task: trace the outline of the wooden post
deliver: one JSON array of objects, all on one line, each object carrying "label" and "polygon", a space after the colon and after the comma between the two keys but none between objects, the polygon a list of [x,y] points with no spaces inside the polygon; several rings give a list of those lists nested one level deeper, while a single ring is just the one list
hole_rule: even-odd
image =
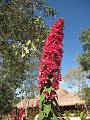
[{"label": "wooden post", "polygon": [[2,120],[2,112],[0,115],[0,120]]}]

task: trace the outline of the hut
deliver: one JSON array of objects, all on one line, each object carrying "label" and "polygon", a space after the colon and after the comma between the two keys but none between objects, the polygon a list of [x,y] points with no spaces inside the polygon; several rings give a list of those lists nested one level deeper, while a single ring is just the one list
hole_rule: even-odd
[{"label": "hut", "polygon": [[[59,107],[60,105],[60,109],[63,113],[64,110],[74,110],[79,109],[79,110],[83,108],[84,108],[85,104],[85,101],[83,100],[79,97],[75,95],[70,93],[62,87],[60,87],[58,91],[57,89],[58,99],[57,100]],[[36,105],[36,101],[39,99],[39,95],[38,95],[33,99],[26,99],[28,98],[24,99],[16,105],[14,105],[18,108],[24,107],[22,108],[26,109],[24,110],[29,112],[26,112],[27,117],[30,113],[31,114],[34,116],[39,112],[39,110]]]},{"label": "hut", "polygon": [[[61,107],[65,107],[69,108],[73,106],[75,110],[75,108],[80,108],[82,106],[83,108],[85,104],[85,100],[83,100],[79,97],[71,93],[70,93],[62,87],[59,87],[59,90],[57,90],[58,97],[57,101],[59,106]],[[38,94],[35,98],[35,99],[39,99],[39,95]]]},{"label": "hut", "polygon": [[23,108],[25,112],[24,111],[25,115],[26,116],[29,118],[31,115],[34,116],[39,113],[39,108],[37,108],[36,104],[37,98],[32,99],[26,98],[22,100],[20,102],[14,106],[17,110],[18,112],[18,108],[19,109]]},{"label": "hut", "polygon": [[61,86],[57,92],[58,96],[58,100],[57,101],[59,105],[61,110],[63,111],[68,110],[83,110],[85,107],[85,100],[83,100],[79,97],[71,93],[70,93],[62,87]]}]

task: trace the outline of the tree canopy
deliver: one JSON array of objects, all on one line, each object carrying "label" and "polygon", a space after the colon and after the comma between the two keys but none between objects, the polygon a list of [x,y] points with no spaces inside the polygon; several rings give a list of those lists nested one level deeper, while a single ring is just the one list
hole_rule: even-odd
[{"label": "tree canopy", "polygon": [[84,100],[85,98],[86,104],[88,109],[90,109],[90,87],[87,86],[83,88],[81,92],[81,94],[79,94],[81,98],[82,97]]},{"label": "tree canopy", "polygon": [[90,78],[90,28],[89,28],[85,30],[84,30],[80,36],[79,39],[81,43],[82,41],[82,45],[83,53],[78,55],[77,58],[77,60],[82,67],[84,72],[85,70],[87,73],[87,77]]},{"label": "tree canopy", "polygon": [[[10,101],[15,97],[14,94],[17,88],[20,87],[24,80],[25,81],[27,77],[27,72],[31,70],[32,68],[31,66],[33,62],[33,59],[31,58],[38,57],[39,57],[41,53],[42,47],[44,43],[49,30],[48,26],[44,20],[44,17],[48,18],[49,16],[53,17],[56,15],[56,11],[49,5],[44,2],[45,1],[39,0],[4,0],[6,1],[0,0],[0,68],[1,66],[0,73],[0,87],[0,102],[1,104],[4,96],[9,100],[7,101],[5,101],[7,106],[9,105],[8,101]],[[3,94],[2,89],[6,90],[7,91],[8,89],[8,96],[14,96],[9,98],[7,98],[7,96],[5,92]],[[2,107],[0,103],[0,108]],[[11,105],[12,102],[10,102]]]},{"label": "tree canopy", "polygon": [[68,69],[65,76],[63,76],[63,80],[69,84],[69,86],[73,87],[73,85],[76,89],[76,92],[80,91],[79,92],[81,91],[83,87],[85,87],[87,83],[86,83],[85,79],[86,81],[84,72],[82,72],[82,68],[80,67],[76,67],[78,68],[68,68]]}]

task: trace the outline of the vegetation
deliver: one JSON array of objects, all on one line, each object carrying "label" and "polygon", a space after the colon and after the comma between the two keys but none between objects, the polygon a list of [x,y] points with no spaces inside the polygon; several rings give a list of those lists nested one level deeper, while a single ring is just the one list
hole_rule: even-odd
[{"label": "vegetation", "polygon": [[81,112],[80,116],[80,120],[86,120],[87,115],[85,111],[84,111],[82,112]]},{"label": "vegetation", "polygon": [[82,95],[86,102],[87,108],[90,109],[90,88],[86,86],[86,87],[83,88],[81,94]]},{"label": "vegetation", "polygon": [[65,120],[70,120],[70,113],[68,112],[64,112]]},{"label": "vegetation", "polygon": [[[90,88],[88,86],[88,81],[86,77],[85,78],[85,73],[83,72],[81,67],[76,68],[74,69],[75,68],[70,68],[68,69],[66,74],[63,78],[63,80],[69,84],[69,86],[73,87],[74,85],[76,89],[76,92],[75,90],[76,94],[86,101],[86,105],[87,105],[89,109],[90,107]],[[77,110],[76,112],[78,112]]]},{"label": "vegetation", "polygon": [[81,91],[83,87],[85,87],[87,83],[86,84],[86,80],[84,72],[82,72],[82,68],[80,67],[76,67],[78,68],[69,68],[67,71],[67,72],[65,76],[63,76],[63,80],[68,83],[71,87],[75,86],[76,90],[76,92],[80,92]]},{"label": "vegetation", "polygon": [[[42,47],[44,43],[49,30],[47,25],[44,21],[44,17],[52,16],[53,17],[55,16],[56,12],[53,8],[41,0],[16,0],[8,0],[6,1],[0,0],[0,69],[0,112],[7,111],[9,110],[8,107],[12,108],[11,107],[13,100],[16,96],[15,91],[18,89],[16,88],[21,88],[21,93],[22,91],[22,87],[25,81],[26,79],[27,81],[27,73],[28,73],[32,74],[30,70],[32,69],[33,64],[37,64],[37,60],[41,53]],[[33,60],[34,56],[36,58],[36,62],[34,61]],[[32,84],[34,84],[33,81]],[[1,106],[4,105],[3,107]]]},{"label": "vegetation", "polygon": [[51,31],[47,37],[43,50],[43,52],[40,61],[41,63],[39,72],[38,77],[38,86],[40,90],[40,101],[37,102],[40,110],[38,120],[58,120],[58,116],[59,118],[59,120],[61,119],[61,116],[59,112],[59,106],[57,102],[57,96],[58,96],[56,92],[59,88],[59,81],[61,81],[61,74],[60,76],[61,65],[60,67],[63,54],[62,56],[62,49],[63,43],[62,45],[63,35],[64,23],[64,19],[60,18],[54,24],[51,29]]},{"label": "vegetation", "polygon": [[81,111],[79,110],[73,110],[73,111],[74,116],[78,117],[77,116],[79,117],[81,113]]},{"label": "vegetation", "polygon": [[84,72],[85,70],[87,73],[87,77],[90,78],[90,28],[88,28],[88,29],[83,31],[79,38],[80,42],[82,42],[82,45],[83,53],[78,55],[77,58],[77,60],[82,67]]}]

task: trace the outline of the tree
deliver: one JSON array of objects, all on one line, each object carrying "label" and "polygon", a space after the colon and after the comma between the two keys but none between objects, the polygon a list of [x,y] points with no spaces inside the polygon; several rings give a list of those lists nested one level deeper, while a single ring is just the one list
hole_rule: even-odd
[{"label": "tree", "polygon": [[80,92],[83,87],[87,84],[86,81],[85,75],[83,71],[82,73],[82,68],[80,67],[76,68],[69,68],[67,71],[66,75],[64,77],[63,75],[63,80],[69,83],[69,85],[74,86],[75,86],[76,90],[78,90],[77,93],[79,91]]},{"label": "tree", "polygon": [[79,38],[80,42],[82,42],[82,45],[83,53],[78,55],[77,58],[77,60],[82,67],[84,72],[85,70],[87,73],[87,77],[90,78],[90,28],[88,28],[88,29],[83,31]]},{"label": "tree", "polygon": [[34,60],[32,64],[30,64],[30,69],[31,70],[27,71],[26,76],[26,80],[24,81],[23,82],[22,92],[24,96],[34,98],[35,96],[35,95],[39,94],[39,90],[37,86],[37,78],[39,63],[39,61],[35,60],[35,57]]},{"label": "tree", "polygon": [[[36,55],[39,54],[40,54],[41,49],[46,37],[48,29],[46,25],[42,22],[44,22],[42,18],[42,17],[37,16],[35,12],[35,9],[41,10],[44,9],[46,15],[53,15],[51,11],[50,12],[50,7],[42,1],[40,2],[39,0],[31,1],[16,1],[18,0],[10,1],[8,0],[6,3],[2,4],[0,4],[0,19],[1,17],[0,24],[0,34],[1,32],[0,39],[0,55],[3,61],[2,61],[4,65],[5,68],[9,70],[6,71],[10,71],[11,75],[16,77],[20,79],[24,79],[23,77],[23,73],[28,69],[28,65],[27,61],[31,62],[30,61],[33,51]],[[43,43],[42,41],[43,38]],[[53,9],[52,10],[53,12]],[[48,11],[48,14],[47,13]]]},{"label": "tree", "polygon": [[85,99],[87,107],[88,107],[89,110],[90,108],[90,88],[86,86],[86,87],[83,88],[81,92],[81,97],[83,97]]},{"label": "tree", "polygon": [[12,88],[5,82],[1,83],[0,81],[0,113],[7,113],[12,109],[12,105],[13,101],[15,95],[13,94],[14,92]]},{"label": "tree", "polygon": [[[13,92],[13,97],[15,92],[17,88],[21,86],[24,80],[25,82],[26,78],[26,74],[30,69],[30,64],[32,64],[33,63],[32,58],[34,58],[36,56],[40,56],[41,51],[47,35],[49,30],[47,24],[46,25],[43,18],[46,17],[51,16],[53,17],[56,13],[56,11],[50,6],[41,0],[4,0],[6,1],[0,0],[0,58],[1,70],[0,69],[1,76],[1,80],[0,85],[2,86],[3,83],[7,83],[7,84]],[[11,99],[12,98],[8,98],[9,102]],[[11,90],[7,89],[9,90],[8,92],[9,94]],[[2,97],[3,100],[3,95],[1,91]],[[7,106],[9,105],[7,102]],[[1,109],[1,105],[0,107]]]},{"label": "tree", "polygon": [[0,113],[7,113],[12,110],[13,105],[12,107],[14,99],[16,98],[17,94],[15,93],[17,86],[15,82],[16,81],[11,82],[9,76],[9,71],[7,71],[7,74],[5,74],[6,70],[5,69],[2,65],[1,63],[0,66]]}]

